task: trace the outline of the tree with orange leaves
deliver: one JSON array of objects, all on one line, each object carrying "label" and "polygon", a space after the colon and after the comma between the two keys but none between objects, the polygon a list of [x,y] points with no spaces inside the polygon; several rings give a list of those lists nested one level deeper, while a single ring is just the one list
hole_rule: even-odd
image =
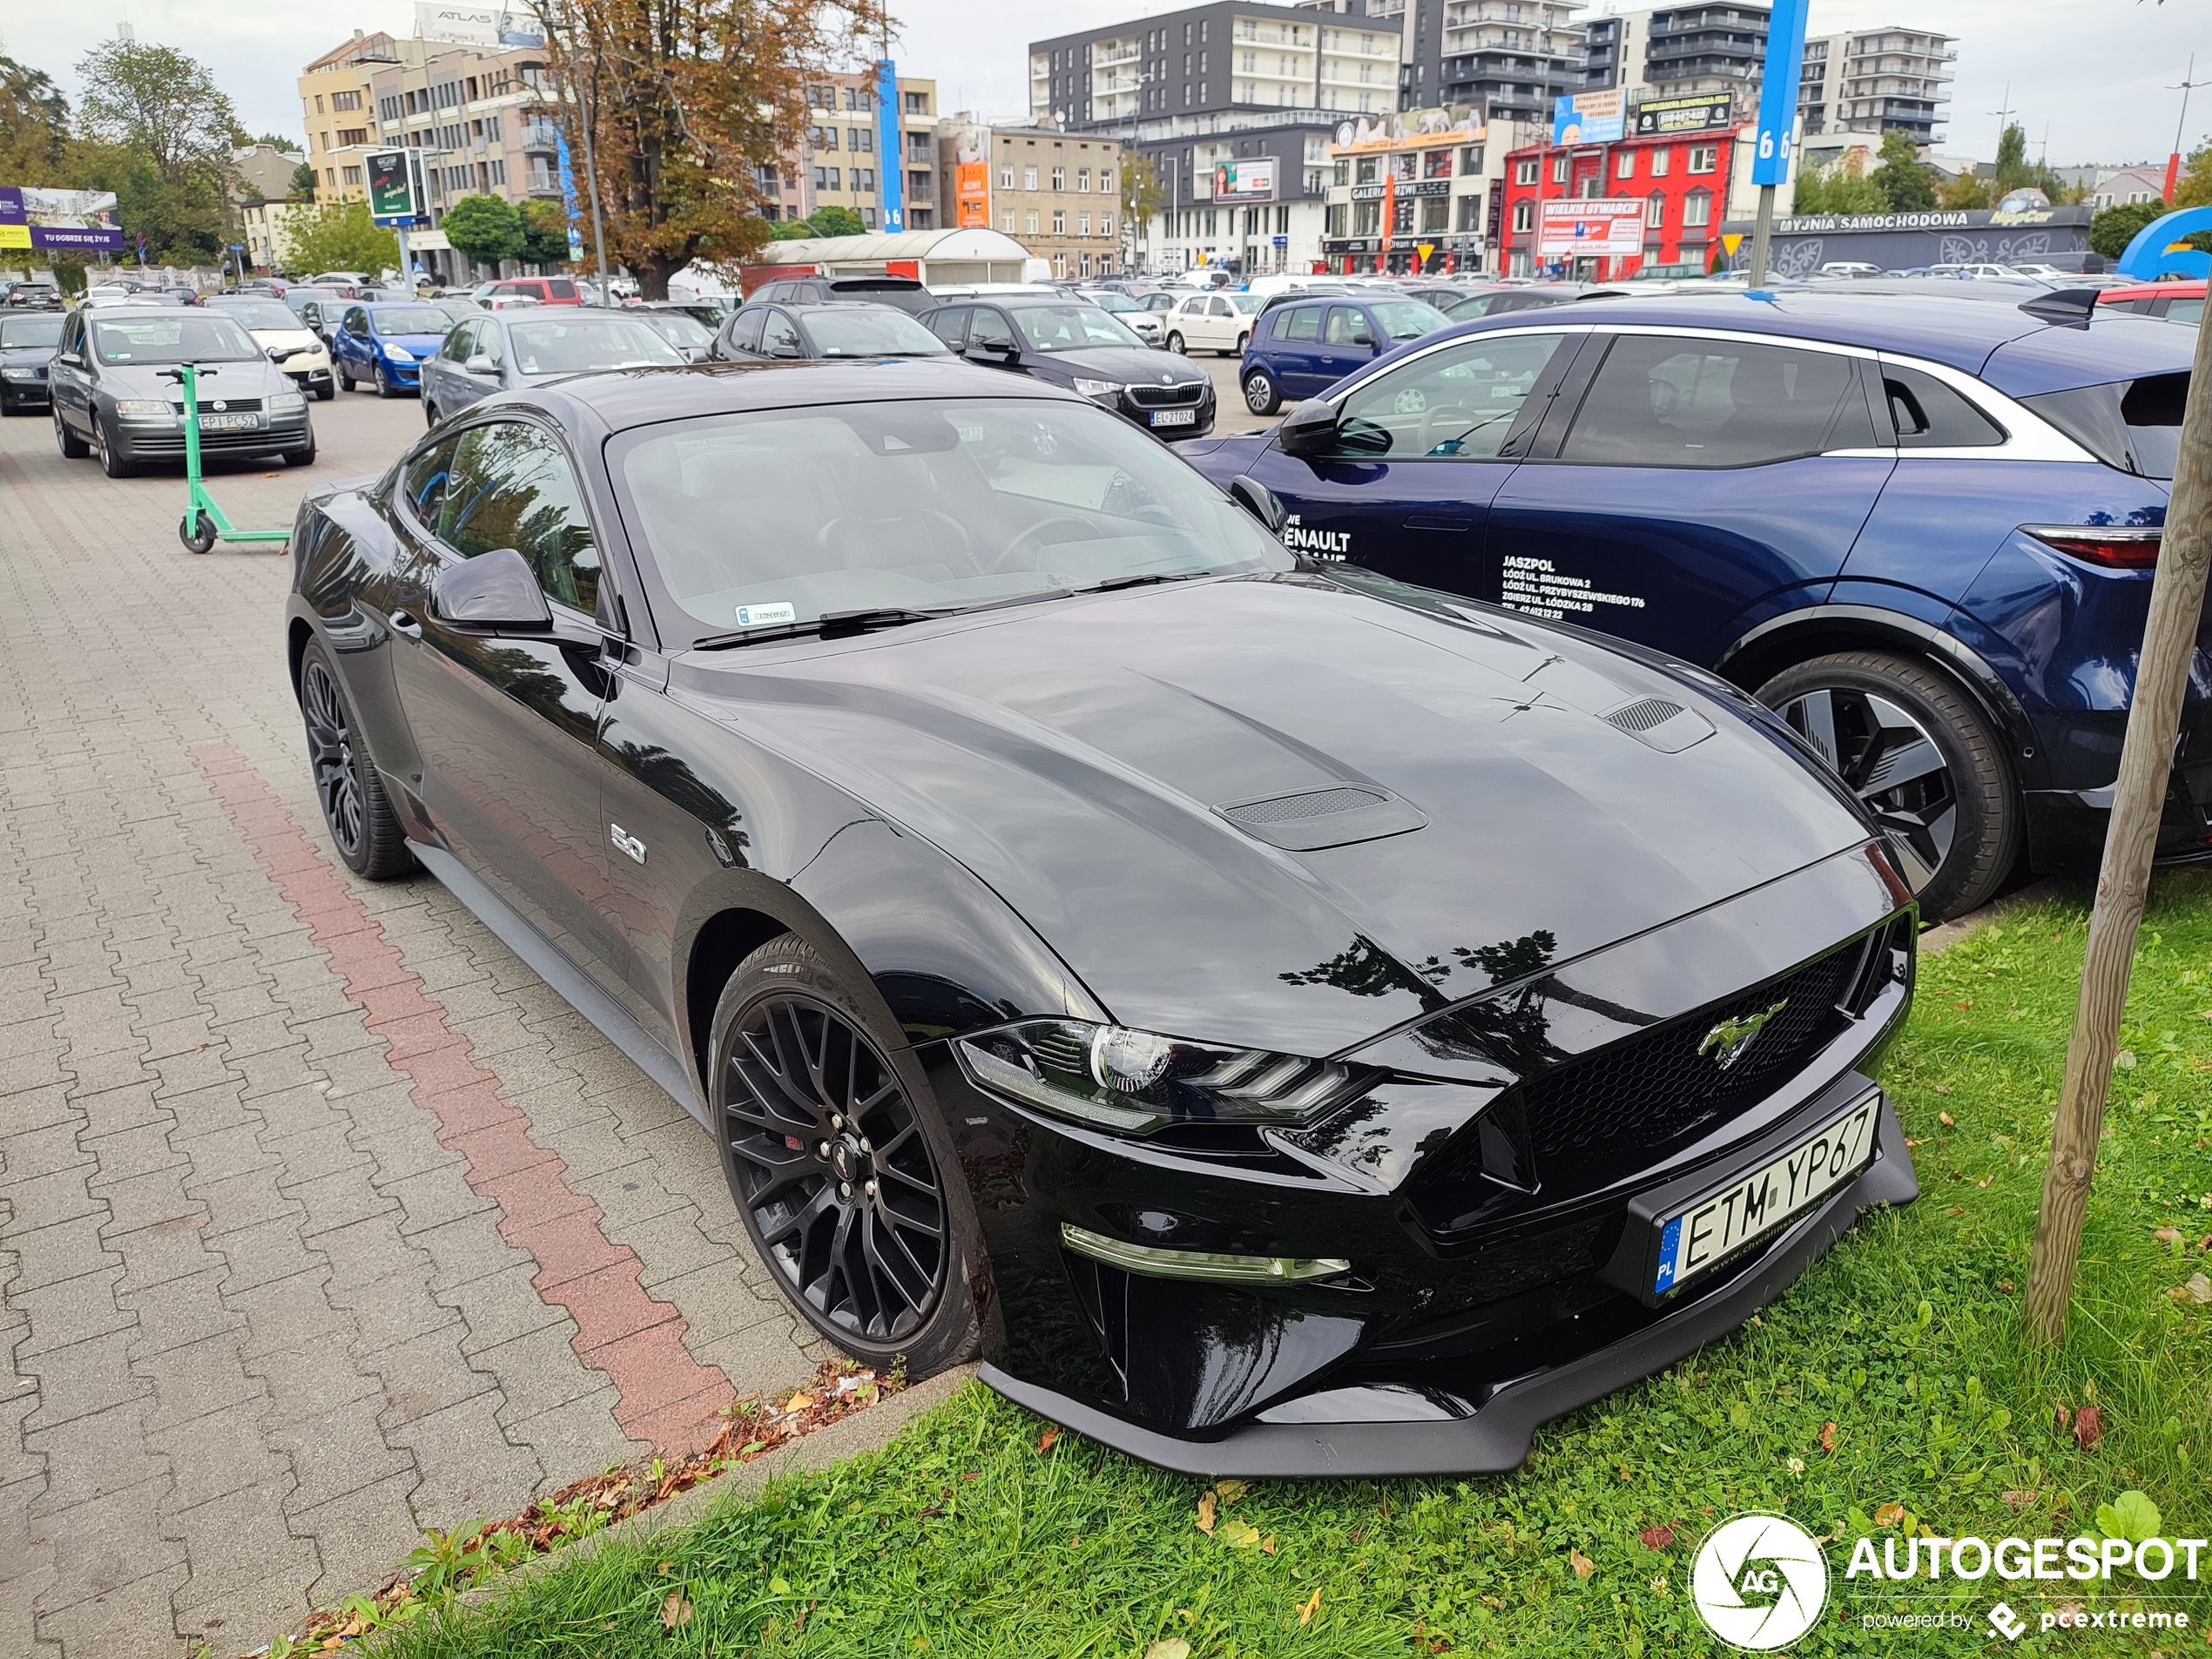
[{"label": "tree with orange leaves", "polygon": [[[538,0],[554,71],[557,110],[581,190],[596,185],[610,266],[617,261],[634,273],[645,299],[666,298],[669,278],[696,259],[730,262],[745,259],[769,239],[759,169],[777,166],[800,148],[808,78],[867,61],[891,28],[885,0]],[[593,230],[588,206],[580,227],[589,242]]]}]

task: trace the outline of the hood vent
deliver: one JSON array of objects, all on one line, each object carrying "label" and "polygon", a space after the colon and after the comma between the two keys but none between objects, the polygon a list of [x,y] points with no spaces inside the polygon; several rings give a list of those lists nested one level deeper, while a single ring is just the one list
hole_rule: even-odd
[{"label": "hood vent", "polygon": [[1374,786],[1333,785],[1290,794],[1214,806],[1213,812],[1248,835],[1287,851],[1312,851],[1394,835],[1425,826],[1426,815],[1388,791]]},{"label": "hood vent", "polygon": [[1649,696],[1624,704],[1601,715],[1601,719],[1662,752],[1676,753],[1711,735],[1715,728],[1702,716],[1663,697]]}]

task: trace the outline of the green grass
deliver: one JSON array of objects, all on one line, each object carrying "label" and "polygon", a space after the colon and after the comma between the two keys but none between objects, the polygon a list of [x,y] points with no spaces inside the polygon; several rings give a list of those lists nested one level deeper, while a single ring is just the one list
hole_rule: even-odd
[{"label": "green grass", "polygon": [[[1843,1541],[1830,1550],[1835,1608],[1798,1653],[1964,1653],[1993,1646],[1981,1616],[2002,1594],[2032,1619],[2045,1603],[1993,1578],[1950,1604],[1857,1596],[1841,1577],[1851,1541],[1887,1503],[1945,1536],[2093,1533],[2095,1506],[2138,1487],[2160,1506],[2168,1536],[2212,1533],[2212,1399],[2206,1383],[2212,1309],[2176,1304],[2166,1292],[2212,1263],[2195,1248],[2212,1220],[2212,878],[2162,877],[2145,924],[2067,1347],[2054,1357],[2028,1347],[2019,1318],[2030,1238],[2085,939],[2087,896],[2025,909],[1924,966],[1917,1013],[1886,1069],[1925,1189],[1916,1205],[1871,1216],[1757,1323],[1688,1362],[1549,1426],[1522,1471],[1499,1480],[1255,1483],[1205,1535],[1193,1523],[1204,1482],[1163,1474],[1067,1434],[1040,1453],[1042,1421],[973,1387],[880,1453],[717,1512],[684,1533],[571,1563],[454,1618],[416,1623],[390,1649],[411,1659],[556,1655],[1139,1656],[1166,1636],[1205,1656],[1720,1653],[1682,1594],[1690,1550],[1714,1519],[1743,1508],[1778,1509]],[[2195,1596],[2187,1635],[2071,1636],[2134,1653],[2202,1651],[2212,1597]],[[1956,1605],[1975,1629],[1912,1633],[1862,1629],[1863,1611]],[[2056,1431],[2056,1406],[2096,1404],[2107,1432],[2092,1452]],[[1678,1535],[1655,1551],[1638,1534],[1660,1523]],[[687,1621],[664,1622],[671,1592],[691,1605]],[[2168,1221],[2188,1233],[2185,1245],[2153,1239]]]}]

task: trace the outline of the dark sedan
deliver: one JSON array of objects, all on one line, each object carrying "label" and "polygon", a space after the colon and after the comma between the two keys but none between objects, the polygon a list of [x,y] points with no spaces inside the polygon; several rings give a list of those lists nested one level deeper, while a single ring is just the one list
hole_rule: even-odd
[{"label": "dark sedan", "polygon": [[50,403],[49,366],[59,346],[64,319],[60,314],[31,314],[0,318],[0,415],[11,415],[21,408],[44,408]]},{"label": "dark sedan", "polygon": [[829,301],[799,307],[754,301],[732,315],[710,348],[710,355],[723,361],[745,361],[772,360],[944,356],[949,350],[935,334],[903,311],[872,302]]},{"label": "dark sedan", "polygon": [[1775,718],[1712,678],[1538,620],[1292,555],[1242,506],[1090,400],[960,362],[865,361],[700,366],[578,377],[490,400],[420,441],[381,477],[314,494],[300,509],[285,638],[328,833],[345,864],[372,880],[427,867],[710,1130],[756,1251],[802,1319],[849,1354],[927,1373],[981,1351],[988,1383],[1062,1423],[1161,1463],[1208,1473],[1370,1474],[1512,1468],[1536,1426],[1721,1337],[1777,1294],[1866,1207],[1918,1191],[1896,1120],[1867,1073],[1909,1004],[1915,928],[1907,889],[1858,805]]},{"label": "dark sedan", "polygon": [[499,391],[534,387],[554,376],[610,369],[679,364],[687,359],[656,331],[625,314],[592,307],[528,307],[483,314],[454,326],[434,353],[421,362],[419,374],[426,424],[432,425]]},{"label": "dark sedan", "polygon": [[1049,292],[1038,294],[1000,294],[944,305],[924,318],[930,329],[968,361],[1076,392],[1168,439],[1188,439],[1210,434],[1217,413],[1213,383],[1204,371],[1177,357],[1156,351],[1112,314],[1082,299]]}]

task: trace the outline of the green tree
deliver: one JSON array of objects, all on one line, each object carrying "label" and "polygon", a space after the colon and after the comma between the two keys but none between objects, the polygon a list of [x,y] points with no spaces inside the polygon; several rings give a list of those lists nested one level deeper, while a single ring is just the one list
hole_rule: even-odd
[{"label": "green tree", "polygon": [[2027,161],[2027,135],[2023,126],[2013,122],[2003,128],[1998,147],[1994,176],[1997,196],[2000,198],[2013,189],[2035,183],[2035,171]]},{"label": "green tree", "polygon": [[299,152],[301,147],[300,138],[294,137],[289,138],[272,133],[264,133],[246,139],[246,144],[266,144],[280,153]]},{"label": "green tree", "polygon": [[1977,172],[1967,172],[1944,181],[1938,190],[1939,205],[1946,209],[1976,210],[1992,207],[1995,199],[1991,188],[1993,181],[1980,177]]},{"label": "green tree", "polygon": [[1870,178],[1847,171],[1839,165],[1825,169],[1809,172],[1797,181],[1791,212],[1797,214],[1867,215],[1888,212],[1888,201],[1878,186]]},{"label": "green tree", "polygon": [[1120,209],[1125,245],[1132,247],[1138,239],[1147,234],[1150,220],[1161,210],[1164,199],[1157,168],[1150,158],[1133,149],[1123,152],[1120,187]]},{"label": "green tree", "polygon": [[859,236],[867,233],[867,227],[859,213],[852,208],[833,204],[818,208],[806,222],[813,235],[822,237]]},{"label": "green tree", "polygon": [[64,159],[69,125],[69,110],[66,99],[46,73],[0,56],[0,178],[19,185],[50,185],[57,181]]},{"label": "green tree", "polygon": [[570,260],[566,214],[560,202],[539,198],[527,200],[520,207],[523,243],[517,257],[523,262],[543,267],[564,265]]},{"label": "green tree", "polygon": [[1871,182],[1879,189],[1890,212],[1911,212],[1932,209],[1937,201],[1929,171],[1919,160],[1918,147],[1911,135],[1901,129],[1893,129],[1883,136],[1879,152],[1882,163],[1871,176]]},{"label": "green tree", "polygon": [[294,171],[291,183],[291,191],[296,196],[307,202],[313,202],[315,199],[318,182],[315,169],[303,161]]},{"label": "green tree", "polygon": [[2188,152],[2178,179],[2172,206],[2178,207],[2212,205],[2212,143],[2207,143]]},{"label": "green tree", "polygon": [[803,239],[817,234],[809,222],[799,219],[786,219],[770,223],[768,226],[768,240],[776,241]]},{"label": "green tree", "polygon": [[205,173],[219,178],[226,170],[239,131],[233,101],[218,88],[207,67],[176,49],[124,38],[105,42],[81,60],[76,68],[84,90],[79,110],[80,128],[88,138],[138,149],[152,161],[162,183],[174,189]]},{"label": "green tree", "polygon": [[2172,210],[2161,200],[2144,203],[2118,205],[2096,212],[2091,222],[2088,239],[2093,250],[2108,259],[2118,259],[2140,230]]},{"label": "green tree", "polygon": [[286,210],[285,237],[291,249],[287,269],[292,274],[305,275],[328,270],[360,270],[373,273],[398,266],[398,240],[393,232],[375,226],[365,200],[320,206],[298,206]]},{"label": "green tree", "polygon": [[455,250],[473,261],[495,266],[502,260],[518,257],[524,242],[523,218],[516,207],[502,198],[487,194],[473,194],[456,199],[445,211],[441,226]]}]

